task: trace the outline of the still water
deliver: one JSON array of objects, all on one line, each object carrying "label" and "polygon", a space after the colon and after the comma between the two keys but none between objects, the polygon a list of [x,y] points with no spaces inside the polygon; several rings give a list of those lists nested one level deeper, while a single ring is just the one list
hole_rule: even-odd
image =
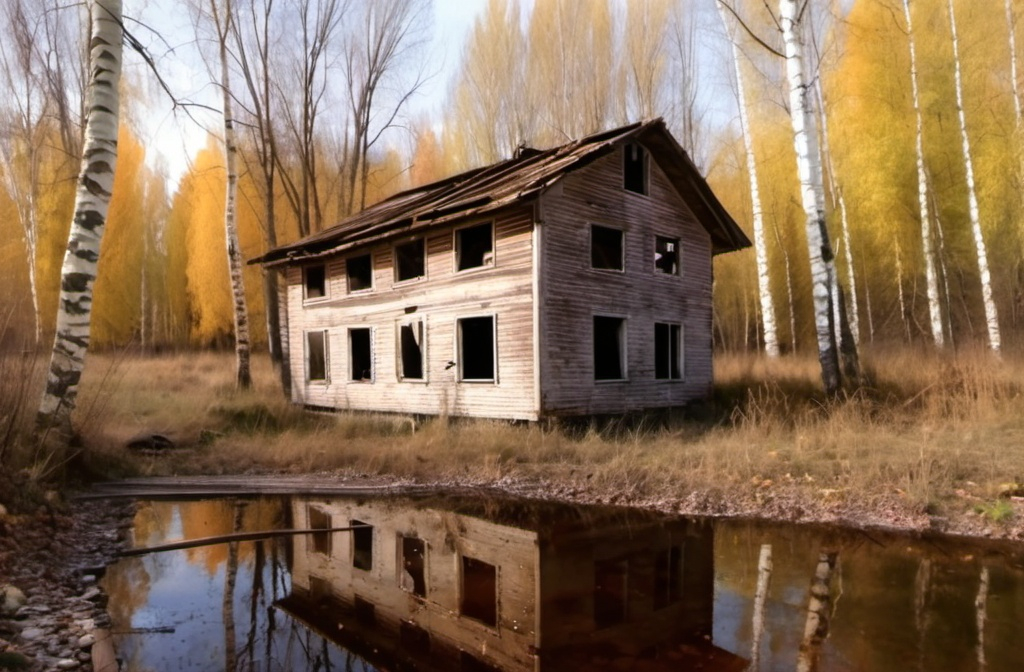
[{"label": "still water", "polygon": [[[129,670],[446,670],[652,670],[795,670],[801,660],[823,670],[1024,670],[1024,547],[818,528],[668,517],[630,509],[574,506],[482,497],[351,498],[294,496],[268,499],[139,502],[134,522],[134,544],[139,547],[245,531],[352,528],[163,552],[121,559],[104,577],[118,654]],[[827,622],[818,639],[805,637],[812,584],[824,607],[812,612]],[[755,627],[754,611],[764,613],[762,628]],[[771,570],[758,566],[770,550]]]}]

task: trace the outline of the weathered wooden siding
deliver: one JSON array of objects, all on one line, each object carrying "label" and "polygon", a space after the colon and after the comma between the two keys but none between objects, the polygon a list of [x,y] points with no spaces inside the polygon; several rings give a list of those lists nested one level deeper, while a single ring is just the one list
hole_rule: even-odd
[{"label": "weathered wooden siding", "polygon": [[[625,191],[622,185],[622,153],[621,149],[568,176],[540,199],[539,228],[541,276],[540,367],[542,386],[542,412],[547,415],[619,413],[638,409],[677,406],[708,394],[712,379],[711,304],[712,262],[709,237],[661,171],[651,162],[648,196]],[[626,317],[627,380],[620,382],[595,381],[593,359],[593,315]],[[655,380],[654,323],[681,323],[683,334],[682,380]],[[624,230],[625,272],[591,269],[590,255],[590,226],[594,224]],[[654,273],[655,235],[680,238],[680,276]]]},{"label": "weathered wooden siding", "polygon": [[[373,290],[347,294],[345,257],[331,259],[328,264],[328,296],[321,300],[303,301],[302,274],[298,267],[288,269],[288,324],[290,328],[294,402],[317,406],[355,410],[531,419],[537,418],[534,389],[533,304],[533,208],[531,204],[490,218],[470,220],[428,232],[425,279],[394,283],[392,243],[370,247],[373,258]],[[458,367],[448,365],[456,359],[456,319],[495,315],[496,319],[497,382],[457,382]],[[453,232],[459,225],[495,221],[494,265],[459,273],[455,271]],[[426,329],[426,382],[399,381],[398,375],[398,325],[403,319],[424,316]],[[348,328],[372,328],[374,376],[373,382],[349,382]],[[305,331],[327,329],[329,334],[329,379],[327,383],[307,383],[305,372]],[[367,250],[357,250],[348,256],[364,255]]]},{"label": "weathered wooden siding", "polygon": [[[292,583],[299,588],[309,592],[316,578],[328,585],[333,599],[351,607],[357,598],[373,605],[377,624],[375,630],[396,633],[402,621],[410,622],[430,632],[433,641],[472,653],[482,659],[511,670],[534,669],[535,661],[530,648],[536,644],[537,538],[534,532],[448,512],[428,509],[414,511],[382,501],[323,501],[294,498],[291,508],[295,526],[306,527],[309,522],[308,510],[311,506],[329,514],[332,526],[346,526],[354,519],[373,526],[372,569],[364,570],[353,567],[353,536],[349,533],[334,533],[330,556],[313,550],[312,538],[295,537],[293,541]],[[460,614],[461,571],[463,555],[497,567],[497,624],[493,627]],[[426,597],[417,597],[401,587],[401,537],[415,537],[426,542],[425,565]]]}]

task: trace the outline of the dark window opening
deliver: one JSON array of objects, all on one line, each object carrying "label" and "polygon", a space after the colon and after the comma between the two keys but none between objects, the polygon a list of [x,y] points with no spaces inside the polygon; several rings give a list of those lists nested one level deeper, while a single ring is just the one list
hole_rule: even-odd
[{"label": "dark window opening", "polygon": [[394,247],[396,280],[401,281],[418,278],[425,275],[425,246],[423,238],[412,241]]},{"label": "dark window opening", "polygon": [[408,652],[425,654],[430,652],[430,635],[427,630],[410,621],[402,620],[400,623],[400,645]]},{"label": "dark window opening", "polygon": [[647,195],[646,152],[643,147],[637,144],[630,144],[624,147],[624,158],[623,169],[625,189],[643,195]]},{"label": "dark window opening", "polygon": [[655,250],[655,268],[657,272],[672,275],[677,275],[679,267],[679,240],[665,237],[657,236]]},{"label": "dark window opening", "polygon": [[373,546],[373,527],[366,524],[360,521],[352,519],[349,524],[354,527],[359,526],[365,527],[358,527],[352,531],[353,555],[353,567],[363,570],[368,571],[372,570]]},{"label": "dark window opening", "polygon": [[348,288],[349,293],[372,288],[372,258],[370,254],[349,258],[346,263]]},{"label": "dark window opening", "polygon": [[350,372],[352,381],[372,381],[372,361],[371,330],[367,328],[349,329],[350,351]]},{"label": "dark window opening", "polygon": [[326,332],[322,331],[315,331],[311,332],[307,332],[306,338],[307,354],[307,380],[311,382],[316,381],[326,381],[327,377],[327,349]]},{"label": "dark window opening", "polygon": [[591,265],[593,269],[623,270],[624,266],[623,257],[623,234],[622,230],[595,225],[591,226]]},{"label": "dark window opening", "polygon": [[656,552],[655,563],[654,590],[654,609],[660,609],[679,601],[682,596],[682,548],[678,545]]},{"label": "dark window opening", "polygon": [[318,265],[303,268],[305,299],[311,299],[322,298],[326,296],[326,267],[323,265]]},{"label": "dark window opening", "polygon": [[496,567],[488,563],[465,556],[462,557],[462,584],[460,613],[490,626],[495,626],[497,622],[497,574]]},{"label": "dark window opening", "polygon": [[500,672],[500,668],[482,661],[466,651],[460,651],[460,672]]},{"label": "dark window opening", "polygon": [[401,588],[421,597],[426,597],[425,570],[425,556],[426,546],[424,540],[413,537],[402,537],[401,551],[402,555],[401,563],[402,569]]},{"label": "dark window opening", "polygon": [[[308,519],[309,529],[326,530],[332,528],[330,515],[326,512],[318,508],[312,507],[308,507]],[[313,551],[319,553],[330,556],[332,549],[332,534],[328,532],[316,532],[309,536],[310,544]]]},{"label": "dark window opening", "polygon": [[489,317],[466,318],[458,320],[459,334],[460,379],[466,381],[493,381],[495,377],[495,348],[494,317]]},{"label": "dark window opening", "polygon": [[599,561],[595,562],[594,569],[594,621],[597,628],[608,627],[625,621],[627,612],[627,596],[628,562],[624,559]]},{"label": "dark window opening", "polygon": [[620,380],[625,378],[625,319],[621,318],[601,316],[593,316],[594,363],[594,374],[595,380]]},{"label": "dark window opening", "polygon": [[457,230],[455,242],[457,265],[457,271],[491,265],[493,262],[493,228],[491,223],[487,223]]},{"label": "dark window opening", "polygon": [[681,379],[680,353],[681,349],[681,326],[677,324],[671,324],[655,323],[655,378],[662,380],[676,380]]},{"label": "dark window opening", "polygon": [[421,320],[400,326],[400,370],[399,374],[401,379],[422,380],[424,376],[424,324]]},{"label": "dark window opening", "polygon": [[358,595],[354,596],[354,615],[357,622],[366,626],[376,626],[375,606],[372,602]]},{"label": "dark window opening", "polygon": [[328,603],[331,593],[330,582],[323,578],[311,575],[309,578],[309,595],[312,602],[319,606],[324,606]]}]

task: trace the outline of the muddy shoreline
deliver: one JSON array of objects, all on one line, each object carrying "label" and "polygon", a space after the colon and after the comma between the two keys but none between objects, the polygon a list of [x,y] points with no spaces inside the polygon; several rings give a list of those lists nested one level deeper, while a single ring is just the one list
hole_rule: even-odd
[{"label": "muddy shoreline", "polygon": [[347,473],[323,473],[141,479],[98,485],[78,500],[42,506],[32,514],[0,516],[0,585],[12,584],[24,593],[26,602],[13,613],[0,616],[0,669],[51,670],[93,670],[92,646],[109,625],[105,596],[96,583],[127,541],[135,497],[145,498],[159,492],[166,496],[254,496],[295,491],[396,494],[412,489],[480,489],[495,493],[584,504],[607,504],[639,507],[672,514],[755,519],[776,522],[834,526],[912,534],[937,534],[978,539],[1024,540],[1024,503],[1013,499],[1014,515],[998,523],[972,510],[966,501],[962,510],[945,516],[914,510],[897,494],[861,500],[813,497],[798,484],[757,484],[739,493],[713,489],[688,493],[645,493],[608,489],[587,482],[586,477],[547,479],[511,474],[489,481],[416,481]]}]

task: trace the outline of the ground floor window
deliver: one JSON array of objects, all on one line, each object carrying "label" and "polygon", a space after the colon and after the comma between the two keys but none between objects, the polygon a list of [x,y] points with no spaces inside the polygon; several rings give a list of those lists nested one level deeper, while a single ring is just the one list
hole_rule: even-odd
[{"label": "ground floor window", "polygon": [[372,570],[373,556],[373,526],[367,524],[359,520],[351,519],[349,525],[355,528],[352,532],[352,561],[355,568],[367,571]]},{"label": "ground floor window", "polygon": [[403,589],[420,597],[426,597],[425,567],[426,545],[424,540],[414,537],[401,536],[401,574],[400,584]]},{"label": "ground floor window", "polygon": [[661,380],[677,380],[682,379],[682,329],[680,324],[655,323],[655,378]]},{"label": "ground floor window", "polygon": [[328,349],[327,330],[306,332],[306,376],[307,382],[326,382],[328,370]]},{"label": "ground floor window", "polygon": [[462,577],[460,611],[462,615],[472,618],[490,626],[495,626],[497,622],[497,569],[494,565],[466,556],[462,556]]},{"label": "ground floor window", "polygon": [[354,328],[349,330],[349,344],[350,380],[354,381],[369,382],[373,380],[372,330],[368,328]]},{"label": "ground floor window", "polygon": [[423,320],[419,319],[414,321],[399,325],[399,345],[398,374],[400,380],[424,380],[425,348],[425,326]]},{"label": "ground floor window", "polygon": [[626,320],[619,317],[593,316],[594,379],[599,381],[604,380],[621,380],[626,378]]},{"label": "ground floor window", "polygon": [[463,318],[458,320],[458,349],[459,379],[463,381],[475,381],[492,382],[496,380],[495,323],[494,316]]}]

